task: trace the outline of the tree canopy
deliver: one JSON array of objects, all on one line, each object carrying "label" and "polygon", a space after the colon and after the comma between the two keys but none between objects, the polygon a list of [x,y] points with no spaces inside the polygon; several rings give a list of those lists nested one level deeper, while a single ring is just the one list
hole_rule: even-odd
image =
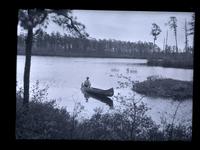
[{"label": "tree canopy", "polygon": [[155,23],[154,24],[153,22],[152,27],[153,25],[151,33],[154,37],[154,40],[157,40],[157,36],[161,33],[161,30],[159,26]]},{"label": "tree canopy", "polygon": [[48,24],[50,20],[65,29],[69,32],[73,34],[71,35],[78,37],[85,38],[89,36],[88,33],[85,32],[85,25],[84,25],[77,21],[77,18],[72,15],[72,11],[70,10],[60,10],[42,9],[36,9],[24,10],[20,9],[19,12],[18,18],[19,20],[20,26],[26,30],[27,30],[30,28],[38,28],[35,33],[36,34],[41,31],[42,28],[40,27],[47,27]]}]

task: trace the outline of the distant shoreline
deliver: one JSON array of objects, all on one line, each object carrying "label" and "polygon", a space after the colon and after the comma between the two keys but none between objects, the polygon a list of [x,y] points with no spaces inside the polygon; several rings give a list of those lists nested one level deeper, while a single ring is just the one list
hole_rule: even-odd
[{"label": "distant shoreline", "polygon": [[[84,55],[86,56],[76,55],[67,56],[59,55],[48,55],[44,54],[46,55],[36,54],[32,54],[32,56],[50,57],[54,57],[71,58],[100,58],[105,59],[103,58],[118,59],[146,59],[147,61],[147,63],[143,63],[141,64],[146,64],[148,66],[154,66],[168,68],[189,69],[193,69],[193,66],[192,65],[188,65],[184,64],[180,65],[180,63],[175,62],[175,64],[171,63],[166,64],[160,63],[159,60],[154,60],[156,59],[152,60],[147,58],[141,57],[142,58],[126,56],[125,57],[119,56],[94,56]],[[17,56],[26,56],[23,54],[17,54]]]},{"label": "distant shoreline", "polygon": [[166,58],[168,59],[147,59],[147,65],[150,66],[159,66],[169,68],[176,68],[189,69],[193,69],[193,61],[187,59],[181,58],[183,59],[172,59]]},{"label": "distant shoreline", "polygon": [[[39,54],[41,55],[37,54],[32,54],[32,56],[36,56],[51,57],[59,57],[74,58],[111,58],[116,59],[114,58],[128,59],[146,59],[148,58],[144,58],[140,57],[142,58],[134,57],[130,57],[126,56],[128,57],[116,56],[115,57],[113,56],[114,57],[106,56],[102,57],[104,56],[81,56],[73,55],[69,56],[57,55],[43,55]],[[25,56],[25,54],[17,54],[17,56]]]}]

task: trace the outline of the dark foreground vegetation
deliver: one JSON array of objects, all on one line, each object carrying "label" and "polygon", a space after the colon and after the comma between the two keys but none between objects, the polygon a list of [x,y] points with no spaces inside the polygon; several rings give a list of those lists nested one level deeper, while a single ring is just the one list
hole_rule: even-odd
[{"label": "dark foreground vegetation", "polygon": [[167,79],[157,78],[153,76],[150,76],[146,81],[135,83],[133,87],[133,90],[139,93],[149,96],[153,97],[157,97],[172,98],[176,100],[181,100],[185,99],[192,98],[193,94],[193,82],[191,81],[182,81],[171,79]]},{"label": "dark foreground vegetation", "polygon": [[118,99],[123,105],[127,105],[125,109],[119,108],[121,109],[115,108],[117,112],[111,113],[102,113],[102,109],[96,107],[94,114],[88,119],[82,118],[81,120],[79,117],[84,107],[79,103],[76,104],[71,115],[66,109],[62,108],[57,108],[54,101],[43,101],[45,97],[45,90],[40,90],[37,88],[34,92],[30,102],[29,109],[28,113],[24,113],[24,108],[22,104],[22,98],[21,96],[23,92],[22,90],[18,90],[16,94],[16,139],[70,139],[93,140],[123,140],[146,141],[159,141],[178,140],[183,141],[187,140],[191,140],[192,132],[191,126],[185,126],[182,124],[176,125],[174,124],[175,116],[170,123],[162,122],[163,129],[159,129],[160,125],[157,125],[151,118],[146,115],[148,109],[146,105],[142,103],[138,104],[134,99],[135,98],[125,100],[119,96]]}]

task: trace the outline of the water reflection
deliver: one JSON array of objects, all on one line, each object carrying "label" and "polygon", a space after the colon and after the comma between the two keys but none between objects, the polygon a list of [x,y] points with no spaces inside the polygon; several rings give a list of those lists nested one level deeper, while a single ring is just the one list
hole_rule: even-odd
[{"label": "water reflection", "polygon": [[113,107],[113,100],[106,96],[104,96],[97,94],[88,93],[81,89],[82,92],[86,100],[87,103],[90,97],[91,98],[101,101],[99,102],[102,102],[106,104],[112,109]]}]

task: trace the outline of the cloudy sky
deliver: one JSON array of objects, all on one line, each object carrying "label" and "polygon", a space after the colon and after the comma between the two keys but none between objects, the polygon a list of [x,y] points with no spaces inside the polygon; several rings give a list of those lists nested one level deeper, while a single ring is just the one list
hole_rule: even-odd
[{"label": "cloudy sky", "polygon": [[[85,25],[87,33],[89,33],[90,37],[98,39],[113,39],[127,41],[135,42],[140,41],[153,42],[153,38],[151,34],[152,23],[159,25],[162,31],[158,38],[156,42],[161,49],[163,46],[164,37],[166,37],[166,33],[168,29],[168,45],[175,45],[175,40],[173,31],[168,28],[170,27],[165,25],[168,21],[171,16],[175,16],[177,19],[177,26],[178,24],[177,33],[178,45],[182,50],[184,47],[185,37],[184,28],[185,20],[191,21],[192,17],[192,12],[152,12],[148,11],[144,12],[140,11],[105,11],[83,10],[73,10],[73,15],[77,17],[77,20]],[[52,23],[46,30],[49,33],[58,31],[62,33],[66,32],[60,28],[56,25]],[[192,45],[193,41],[193,37],[191,35],[189,38],[189,45]]]}]

